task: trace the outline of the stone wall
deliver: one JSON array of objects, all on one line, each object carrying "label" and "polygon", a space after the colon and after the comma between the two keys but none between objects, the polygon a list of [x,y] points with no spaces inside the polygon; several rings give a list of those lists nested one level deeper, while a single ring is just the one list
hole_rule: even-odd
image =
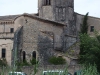
[{"label": "stone wall", "polygon": [[1,38],[4,39],[2,38],[6,39],[10,39],[11,37],[11,40],[14,36],[14,32],[15,31],[11,32],[11,28],[15,29],[14,28],[14,24],[13,21],[0,21],[0,40]]},{"label": "stone wall", "polygon": [[12,57],[11,53],[13,48],[13,40],[9,39],[0,39],[0,58],[2,58],[2,49],[6,49],[5,56],[5,57],[7,61],[8,65],[11,65],[11,55]]},{"label": "stone wall", "polygon": [[[48,62],[46,62],[49,57],[54,55],[56,53],[53,53],[53,50],[61,50],[62,52],[63,46],[63,38],[62,40],[63,36],[63,26],[59,25],[55,25],[57,24],[51,22],[51,23],[46,22],[34,19],[27,17],[25,17],[25,24],[23,24],[22,37],[23,42],[22,43],[22,51],[25,51],[26,53],[26,58],[29,63],[31,58],[32,60],[32,52],[35,51],[36,51],[36,59],[40,61],[41,62],[43,61],[44,64],[44,60],[46,64]],[[27,19],[27,23],[26,21]]]},{"label": "stone wall", "polygon": [[[56,71],[60,71],[58,70],[63,71],[67,68],[68,72],[72,74],[73,75],[74,73],[75,72],[81,69],[81,66],[79,65],[73,65],[75,66],[71,65],[67,67],[66,65],[55,65],[57,66],[53,65],[48,65],[46,66],[42,67],[44,66],[39,66],[38,69],[38,73],[37,71],[36,75],[40,75],[43,74],[43,71],[53,71],[51,70]],[[23,67],[22,70],[23,71],[29,75],[32,74],[32,70],[34,74],[34,69],[33,71],[34,67]]]},{"label": "stone wall", "polygon": [[21,16],[16,17],[16,19],[14,21],[14,29],[15,31],[24,24],[25,20],[24,22],[24,17],[20,15]]},{"label": "stone wall", "polygon": [[77,37],[69,36],[66,35],[65,38],[65,43],[66,41],[65,45],[66,52],[68,48],[69,50],[69,47],[73,45],[73,44],[77,42]]},{"label": "stone wall", "polygon": [[[75,72],[81,69],[81,66],[79,65],[71,65],[67,67],[66,65],[48,65],[46,66],[41,66],[37,67],[37,71],[38,70],[36,74],[36,75],[40,75],[43,74],[43,71],[64,71],[65,69],[69,70],[67,71],[73,75],[74,73]],[[34,66],[24,66],[19,68],[20,70],[20,71],[24,72],[28,75],[30,75],[34,74]],[[8,75],[8,71],[9,72],[12,70],[10,66],[9,68],[4,67],[5,72],[4,73],[4,75]],[[3,72],[3,68],[0,67],[0,73],[2,73]]]},{"label": "stone wall", "polygon": [[[100,18],[99,18],[88,16],[88,33],[90,36],[94,36],[94,32],[90,32],[91,25],[92,26],[94,26],[94,30],[96,30],[100,35]],[[83,15],[76,13],[76,23],[77,31],[80,32],[80,28],[83,21],[83,19],[84,15]],[[78,32],[78,34],[79,34],[79,33]]]},{"label": "stone wall", "polygon": [[38,9],[39,13],[38,11],[39,15],[39,17],[44,18],[46,19],[55,21],[60,22],[67,24],[69,20],[73,20],[74,18],[74,0],[50,0],[51,4],[50,2],[50,5],[45,5],[44,3],[46,2],[43,0],[39,0]]},{"label": "stone wall", "polygon": [[[19,20],[17,19],[17,20],[10,19],[10,16],[8,16],[9,18],[8,19],[6,19],[7,18],[7,16],[4,16],[5,19],[3,20],[3,17],[2,20],[0,20],[0,58],[2,58],[2,49],[6,49],[6,52],[5,52],[5,58],[6,59],[9,66],[11,66],[11,63],[13,60],[12,60],[12,52],[13,52],[14,32],[16,32],[16,31],[21,25],[20,23],[22,23],[22,20],[19,18]],[[11,32],[11,28],[13,28],[12,32]],[[19,20],[21,20],[19,21]],[[17,16],[16,16],[17,17]],[[9,19],[9,20],[8,19]]]},{"label": "stone wall", "polygon": [[0,33],[5,33],[3,32],[7,33],[10,33],[10,28],[14,28],[14,24],[13,21],[0,21],[1,22],[0,25]]}]

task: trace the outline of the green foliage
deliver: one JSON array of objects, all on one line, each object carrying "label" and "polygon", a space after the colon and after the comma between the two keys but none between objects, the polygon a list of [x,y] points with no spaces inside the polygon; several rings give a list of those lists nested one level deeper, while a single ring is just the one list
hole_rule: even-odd
[{"label": "green foliage", "polygon": [[87,34],[88,28],[88,22],[87,24],[88,16],[88,12],[84,17],[82,26],[81,27],[80,41],[80,55],[79,60],[80,58],[80,63],[84,64],[82,63],[88,64],[89,63],[93,65],[95,63],[97,66],[98,71],[100,72],[100,66],[99,68],[100,64],[99,62],[100,62],[99,60],[100,56],[100,35],[98,35],[98,32],[95,32],[96,37],[91,37]]},{"label": "green foliage", "polygon": [[7,62],[5,58],[1,58],[3,59],[0,59],[0,66],[7,66]]},{"label": "green foliage", "polygon": [[34,74],[32,75],[35,75],[38,71],[39,62],[37,61],[34,67]]},{"label": "green foliage", "polygon": [[32,60],[30,60],[30,63],[33,65],[37,64],[35,63],[37,62],[35,58],[32,58]]},{"label": "green foliage", "polygon": [[39,62],[37,60],[35,65],[34,63],[34,67],[32,73],[29,75],[36,75],[37,71],[38,73]]},{"label": "green foliage", "polygon": [[99,73],[98,73],[96,65],[92,65],[91,64],[87,65],[84,65],[82,71],[81,70],[81,75],[99,75]]},{"label": "green foliage", "polygon": [[3,65],[2,69],[2,73],[1,71],[0,75],[5,75],[5,69]]},{"label": "green foliage", "polygon": [[84,16],[83,21],[83,22],[81,26],[81,32],[82,34],[86,33],[87,35],[88,29],[88,22],[87,24],[88,17],[88,13]]},{"label": "green foliage", "polygon": [[61,57],[51,57],[49,60],[50,63],[55,65],[59,65],[64,64],[66,63],[65,59]]},{"label": "green foliage", "polygon": [[100,59],[100,40],[99,42],[100,36],[96,37],[91,37],[87,34],[80,34],[80,55],[79,60],[80,58],[80,63],[85,64],[89,64],[89,63],[93,65],[95,64],[93,63],[95,63],[99,72],[100,72],[100,66],[99,68],[100,64],[99,61],[100,63],[99,57]]},{"label": "green foliage", "polygon": [[89,65],[83,64],[81,69],[75,72],[74,75],[99,75],[98,70],[97,72],[97,68],[95,64],[94,65],[88,64]]},{"label": "green foliage", "polygon": [[17,62],[17,64],[16,62],[17,66],[30,66],[30,64],[25,60],[22,62]]}]

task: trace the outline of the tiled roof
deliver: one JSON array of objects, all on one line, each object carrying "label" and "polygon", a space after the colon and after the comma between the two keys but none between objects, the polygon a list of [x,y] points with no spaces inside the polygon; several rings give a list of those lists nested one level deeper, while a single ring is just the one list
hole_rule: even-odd
[{"label": "tiled roof", "polygon": [[58,22],[46,19],[40,18],[39,16],[33,15],[26,13],[24,13],[23,16],[26,16],[37,20],[46,22],[51,23],[58,25],[65,26],[65,24]]},{"label": "tiled roof", "polygon": [[20,15],[8,15],[6,16],[0,16],[0,20],[13,20]]}]

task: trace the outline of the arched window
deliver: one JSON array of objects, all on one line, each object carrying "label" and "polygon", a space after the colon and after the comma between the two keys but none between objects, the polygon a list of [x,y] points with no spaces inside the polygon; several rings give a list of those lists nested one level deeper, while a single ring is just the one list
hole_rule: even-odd
[{"label": "arched window", "polygon": [[23,63],[26,59],[26,53],[27,52],[23,51]]},{"label": "arched window", "polygon": [[32,58],[35,58],[36,60],[36,51],[33,51],[32,54]]}]

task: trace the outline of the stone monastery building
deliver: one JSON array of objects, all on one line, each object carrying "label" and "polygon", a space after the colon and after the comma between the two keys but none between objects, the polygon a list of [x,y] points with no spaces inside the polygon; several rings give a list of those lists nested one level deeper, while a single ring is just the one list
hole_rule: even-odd
[{"label": "stone monastery building", "polygon": [[[74,0],[38,0],[38,13],[36,14],[29,14],[25,13],[20,15],[18,15],[0,16],[0,58],[6,58],[8,65],[10,65],[14,63],[14,61],[15,51],[19,52],[17,54],[18,60],[23,61],[23,60],[27,60],[28,63],[33,57],[37,60],[42,64],[49,65],[48,60],[51,56],[55,56],[59,57],[60,56],[66,59],[66,61],[69,65],[74,64],[77,59],[77,56],[79,52],[79,46],[74,44],[78,43],[79,39],[78,37],[80,29],[80,26],[82,23],[84,15],[79,14],[75,12],[74,11]],[[100,32],[100,18],[90,17],[89,15],[88,20],[89,27],[88,30],[88,34],[90,34],[90,36],[93,36],[93,33],[94,29]],[[70,54],[70,48],[72,47],[74,54],[71,55],[73,56],[68,55],[67,57],[66,53],[69,52]]]}]

